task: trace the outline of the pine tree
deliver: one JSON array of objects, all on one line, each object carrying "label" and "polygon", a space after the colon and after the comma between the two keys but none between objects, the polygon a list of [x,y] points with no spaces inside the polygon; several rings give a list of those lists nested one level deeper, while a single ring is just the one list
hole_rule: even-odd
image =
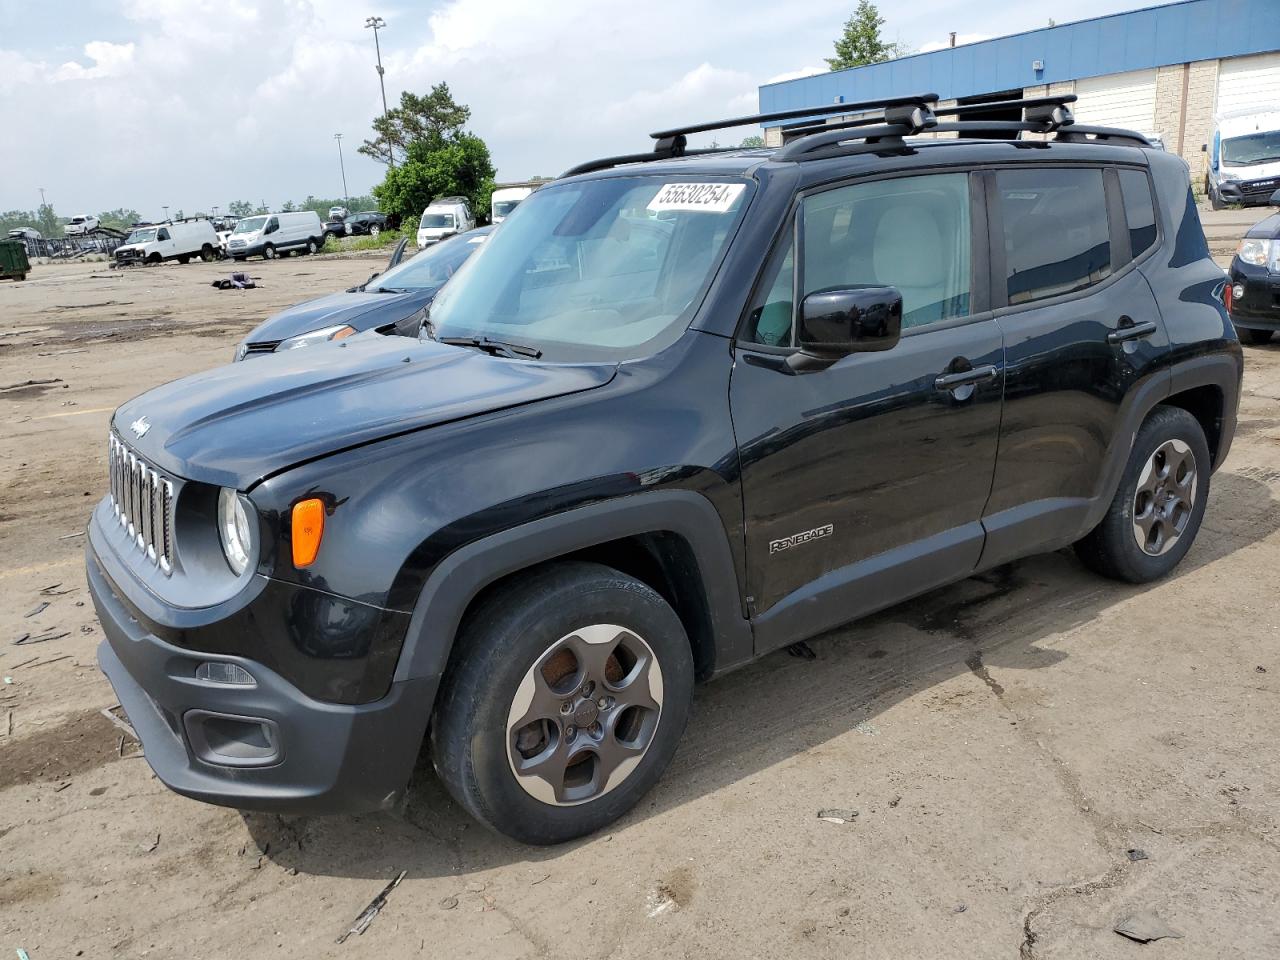
[{"label": "pine tree", "polygon": [[874,3],[869,0],[860,0],[854,13],[845,23],[842,36],[834,42],[836,56],[825,60],[833,71],[886,61],[900,56],[902,52],[898,43],[884,41],[881,36],[881,28],[885,22]]}]

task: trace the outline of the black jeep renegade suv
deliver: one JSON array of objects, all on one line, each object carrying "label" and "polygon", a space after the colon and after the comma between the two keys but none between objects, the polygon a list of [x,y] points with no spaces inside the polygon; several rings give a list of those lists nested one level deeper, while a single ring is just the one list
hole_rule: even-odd
[{"label": "black jeep renegade suv", "polygon": [[[778,149],[691,151],[685,135],[745,120],[660,132],[654,152],[585,163],[524,202],[434,301],[419,338],[370,337],[216,369],[149,391],[116,411],[109,440],[110,488],[88,527],[87,574],[106,635],[99,657],[161,780],[184,795],[235,807],[300,812],[389,808],[402,796],[423,743],[453,797],[484,824],[530,843],[556,842],[597,829],[633,806],[669,764],[689,715],[693,685],[777,648],[1013,559],[1074,544],[1084,564],[1107,576],[1140,583],[1168,574],[1190,548],[1234,430],[1243,358],[1224,306],[1224,273],[1211,261],[1182,162],[1128,132],[1072,125],[1066,98],[1021,102],[1022,122],[968,121],[926,95],[883,103],[874,119],[800,120]],[[824,108],[752,118],[791,121]]]}]

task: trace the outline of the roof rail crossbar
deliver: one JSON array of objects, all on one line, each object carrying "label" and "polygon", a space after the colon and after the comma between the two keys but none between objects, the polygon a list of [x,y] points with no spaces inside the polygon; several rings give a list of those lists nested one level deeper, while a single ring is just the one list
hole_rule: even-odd
[{"label": "roof rail crossbar", "polygon": [[853,113],[864,110],[889,110],[896,108],[927,107],[937,101],[938,97],[934,92],[916,95],[848,103],[834,103],[825,105],[764,113],[708,122],[654,132],[649,136],[658,141],[677,136],[792,119],[814,118],[826,115]]},{"label": "roof rail crossbar", "polygon": [[1037,97],[979,103],[975,103],[936,108],[935,113],[939,116],[951,116],[960,117],[1002,109],[1017,107],[1025,109],[1050,106],[1065,105],[1076,102],[1078,98],[1076,94],[1063,94],[1053,96]]},{"label": "roof rail crossbar", "polygon": [[797,160],[812,159],[811,154],[828,147],[836,146],[846,141],[856,140],[883,146],[904,146],[903,137],[914,135],[937,124],[930,112],[927,117],[921,117],[922,124],[918,126],[901,123],[890,123],[864,127],[852,132],[846,129],[839,129],[828,132],[817,132],[795,139],[780,149],[773,157],[777,160]]}]

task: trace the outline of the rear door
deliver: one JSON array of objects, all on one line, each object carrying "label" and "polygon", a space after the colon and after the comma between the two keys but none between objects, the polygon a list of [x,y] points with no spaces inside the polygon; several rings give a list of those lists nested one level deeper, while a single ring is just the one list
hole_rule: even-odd
[{"label": "rear door", "polygon": [[[999,430],[1003,369],[1001,334],[987,304],[986,225],[978,182],[962,171],[849,183],[817,191],[803,197],[791,232],[778,243],[735,344],[730,400],[740,459],[751,604],[759,652],[820,631],[972,571],[984,544],[980,520],[990,489]],[[797,300],[792,292],[874,284],[896,285],[905,299],[902,341],[888,351],[852,355],[819,372],[793,375],[778,361],[793,351]]]},{"label": "rear door", "polygon": [[1121,429],[1127,407],[1165,367],[1169,345],[1152,291],[1136,265],[1156,250],[1157,230],[1147,169],[1094,166],[1023,166],[986,172],[993,243],[991,288],[1005,344],[1005,403],[993,486],[984,521],[989,537],[981,565],[986,567],[1029,553],[1070,543],[1087,532],[1100,498],[1111,496],[1104,481],[1106,463],[1120,446],[1125,453],[1132,438]]}]

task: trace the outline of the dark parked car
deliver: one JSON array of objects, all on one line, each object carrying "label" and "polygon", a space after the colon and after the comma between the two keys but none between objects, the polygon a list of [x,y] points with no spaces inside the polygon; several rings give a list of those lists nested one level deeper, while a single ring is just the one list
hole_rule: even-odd
[{"label": "dark parked car", "polygon": [[440,288],[485,240],[492,227],[483,227],[432,247],[370,278],[366,283],[293,306],[271,317],[248,334],[237,348],[234,359],[239,360],[341,339],[366,330],[386,328],[402,335],[416,335],[422,312]]},{"label": "dark parked car", "polygon": [[389,217],[385,214],[374,211],[366,211],[352,214],[340,219],[332,219],[325,224],[325,233],[336,237],[361,235],[378,236],[383,230],[388,229]]},{"label": "dark parked car", "polygon": [[[160,387],[120,406],[110,427],[111,494],[96,507],[88,531],[87,576],[106,636],[98,655],[161,781],[206,802],[280,811],[345,811],[395,806],[425,744],[443,782],[466,810],[492,828],[531,843],[558,842],[602,827],[632,807],[662,775],[687,724],[694,684],[873,611],[1030,554],[1074,545],[1084,564],[1107,576],[1139,584],[1167,575],[1190,549],[1235,428],[1243,360],[1181,162],[1131,132],[1072,126],[1067,97],[1013,103],[1026,119],[993,129],[924,97],[814,108],[813,115],[883,110],[881,122],[790,128],[780,149],[686,151],[685,133],[743,124],[743,119],[659,133],[654,152],[584,163],[524,201],[434,300],[421,340],[369,336],[282,357],[253,369],[231,364]],[[959,133],[956,139],[914,137],[930,129]],[[1017,129],[1046,140],[995,139]],[[749,121],[796,120],[791,111]]]},{"label": "dark parked car", "polygon": [[[1259,222],[1249,229],[1240,243],[1229,268],[1230,292],[1227,301],[1232,321],[1242,341],[1257,345],[1269,342],[1273,333],[1280,328],[1280,212]],[[1270,198],[1273,206],[1280,206],[1280,189]]]}]

